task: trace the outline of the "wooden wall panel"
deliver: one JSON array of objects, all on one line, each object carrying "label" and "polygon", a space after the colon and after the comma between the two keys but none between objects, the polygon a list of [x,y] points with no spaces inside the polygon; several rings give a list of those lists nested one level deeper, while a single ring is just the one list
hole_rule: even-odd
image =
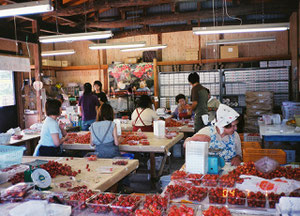
[{"label": "wooden wall panel", "polygon": [[[107,52],[107,62],[108,64],[112,64],[112,62],[124,62],[126,58],[131,57],[142,57],[142,55],[143,51],[127,52],[121,52],[120,49],[108,49]],[[145,41],[146,43],[146,45],[153,45],[157,44],[157,36],[156,34],[154,35],[144,35],[131,37],[118,39],[111,39],[106,41],[110,43],[126,42]]]},{"label": "wooden wall panel", "polygon": [[298,17],[297,12],[295,12],[291,15],[290,20],[290,46],[291,60],[292,65],[291,70],[291,79],[292,91],[291,98],[292,100],[296,100],[298,96],[299,92],[298,81],[299,80],[298,73],[299,68],[298,62],[299,54],[298,47],[299,49],[298,38],[298,27],[299,29],[298,22]]},{"label": "wooden wall panel", "polygon": [[180,31],[182,32],[163,33],[162,36],[162,43],[168,45],[168,47],[162,50],[162,60],[165,61],[170,61],[185,60],[185,50],[188,49],[197,49],[198,51],[199,44],[198,40],[198,36],[196,36],[190,31]]},{"label": "wooden wall panel", "polygon": [[57,77],[57,81],[58,83],[62,83],[65,87],[69,83],[79,83],[83,84],[87,82],[90,82],[92,85],[95,80],[99,80],[98,70],[84,70],[80,71],[76,70],[77,71],[57,71],[56,73]]}]

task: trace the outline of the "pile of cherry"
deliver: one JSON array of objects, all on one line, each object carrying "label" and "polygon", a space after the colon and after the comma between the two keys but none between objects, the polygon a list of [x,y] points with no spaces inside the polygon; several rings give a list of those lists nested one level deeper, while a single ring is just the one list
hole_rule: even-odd
[{"label": "pile of cherry", "polygon": [[[266,193],[256,192],[258,193],[241,191],[235,188],[234,187],[236,183],[242,183],[244,180],[238,177],[242,174],[256,175],[256,174],[270,178],[280,177],[293,178],[299,180],[299,174],[300,170],[299,168],[281,167],[271,173],[264,175],[256,170],[253,162],[248,162],[225,175],[222,176],[216,175],[189,174],[184,171],[179,170],[174,172],[171,177],[172,184],[168,185],[164,193],[169,196],[171,200],[180,199],[187,199],[192,202],[198,203],[203,201],[207,196],[210,204],[226,204],[243,206],[264,208],[266,207],[275,208],[275,204],[278,203],[281,196],[288,196],[288,195],[283,193],[279,194],[272,193],[264,194]],[[297,196],[300,197],[299,193],[291,192],[289,196]]]},{"label": "pile of cherry", "polygon": [[147,138],[147,137],[144,133],[140,132],[132,132],[128,131],[130,132],[122,132],[121,138],[122,140],[120,144],[125,145],[139,145],[137,144],[146,145],[150,145],[150,143]]},{"label": "pile of cherry", "polygon": [[63,143],[67,144],[72,144],[76,143],[83,144],[90,144],[90,134],[91,136],[90,132],[88,132],[84,134],[73,133],[69,133],[67,134],[68,140]]},{"label": "pile of cherry", "polygon": [[[48,171],[51,177],[54,178],[59,175],[68,176],[76,176],[77,174],[81,172],[81,170],[76,171],[72,170],[72,167],[66,164],[64,164],[54,161],[49,161],[48,163],[40,165],[39,167]],[[13,184],[19,183],[20,182],[24,182],[24,172],[20,172],[22,173],[18,173],[12,177],[9,181]],[[70,159],[71,160],[73,160],[72,156]],[[70,160],[69,159],[65,159],[68,160]]]}]

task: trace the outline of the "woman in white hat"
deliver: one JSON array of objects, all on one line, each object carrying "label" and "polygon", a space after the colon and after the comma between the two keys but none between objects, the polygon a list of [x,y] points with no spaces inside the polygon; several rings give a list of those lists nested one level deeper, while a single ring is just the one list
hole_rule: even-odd
[{"label": "woman in white hat", "polygon": [[196,134],[189,138],[185,139],[184,148],[187,141],[196,141],[209,142],[209,149],[220,149],[219,155],[225,159],[225,161],[231,161],[231,164],[236,166],[240,164],[242,161],[241,143],[240,138],[237,132],[236,133],[237,127],[239,114],[235,110],[228,106],[221,103],[216,113],[216,119],[212,121],[212,125],[201,129]]}]

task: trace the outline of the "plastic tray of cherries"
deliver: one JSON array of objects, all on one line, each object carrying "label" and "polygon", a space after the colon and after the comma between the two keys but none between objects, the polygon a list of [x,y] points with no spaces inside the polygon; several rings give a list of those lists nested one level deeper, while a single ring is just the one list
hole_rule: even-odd
[{"label": "plastic tray of cherries", "polygon": [[101,191],[94,191],[86,189],[82,189],[77,192],[65,192],[64,195],[63,200],[65,204],[72,206],[72,212],[77,212],[83,210],[87,208],[87,204],[88,200]]},{"label": "plastic tray of cherries", "polygon": [[111,208],[113,213],[116,215],[129,216],[134,215],[135,211],[139,206],[142,200],[142,196],[135,195],[131,194],[132,195],[120,195],[111,205],[110,203],[110,208]]},{"label": "plastic tray of cherries", "polygon": [[26,183],[23,182],[16,184],[9,187],[1,191],[1,195],[0,197],[1,201],[5,201],[14,202],[22,201],[34,187],[34,184],[32,183]]},{"label": "plastic tray of cherries", "polygon": [[153,215],[158,216],[165,215],[166,211],[168,207],[169,198],[167,196],[163,196],[156,194],[152,194],[154,195],[146,195],[144,198],[144,200],[140,206],[135,212],[135,216],[146,216],[144,215],[151,216]]},{"label": "plastic tray of cherries", "polygon": [[112,193],[102,193],[102,192],[95,195],[90,199],[87,201],[87,205],[89,212],[98,213],[107,213],[111,211],[111,209],[110,204],[111,204],[115,201],[118,196],[118,194]]},{"label": "plastic tray of cherries", "polygon": [[192,216],[201,215],[201,205],[190,204],[184,203],[170,203],[170,204],[167,210],[165,215],[170,216],[184,215],[188,216]]}]

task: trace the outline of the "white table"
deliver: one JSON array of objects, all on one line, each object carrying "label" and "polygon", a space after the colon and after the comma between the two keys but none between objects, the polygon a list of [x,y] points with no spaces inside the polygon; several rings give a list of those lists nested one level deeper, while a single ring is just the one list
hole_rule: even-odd
[{"label": "white table", "polygon": [[277,142],[281,142],[279,141],[286,142],[300,142],[300,132],[295,131],[295,127],[291,126],[288,126],[284,124],[280,125],[268,125],[260,124],[259,127],[260,136],[261,136],[263,141],[262,144],[264,148],[264,142],[274,141]]},{"label": "white table", "polygon": [[40,138],[40,134],[24,134],[22,138],[23,139],[16,140],[12,138],[11,138],[9,143],[5,144],[8,145],[13,145],[17,146],[22,145],[25,143],[26,147],[26,155],[33,155],[34,150],[36,146],[37,145]]}]

